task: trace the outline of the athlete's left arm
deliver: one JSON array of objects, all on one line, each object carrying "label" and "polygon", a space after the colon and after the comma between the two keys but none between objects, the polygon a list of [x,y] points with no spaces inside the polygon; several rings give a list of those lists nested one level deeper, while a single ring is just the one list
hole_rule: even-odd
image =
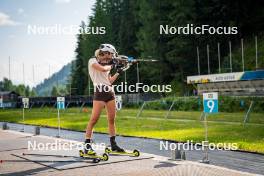
[{"label": "athlete's left arm", "polygon": [[110,83],[113,84],[113,83],[117,78],[119,74],[120,73],[115,73],[112,77],[109,73],[108,79],[109,78]]}]

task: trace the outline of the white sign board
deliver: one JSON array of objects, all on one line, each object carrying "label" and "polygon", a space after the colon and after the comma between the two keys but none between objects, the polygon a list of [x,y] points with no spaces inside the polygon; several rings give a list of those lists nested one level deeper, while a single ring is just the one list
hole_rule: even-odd
[{"label": "white sign board", "polygon": [[203,93],[203,99],[204,113],[218,113],[218,93],[216,92],[212,92],[210,93]]},{"label": "white sign board", "polygon": [[187,84],[197,83],[201,83],[216,82],[232,81],[236,81],[240,80],[244,73],[245,72],[235,72],[233,73],[229,73],[215,74],[205,75],[189,76],[187,78]]},{"label": "white sign board", "polygon": [[29,98],[22,98],[23,108],[29,108]]},{"label": "white sign board", "polygon": [[65,97],[57,97],[57,109],[65,109]]},{"label": "white sign board", "polygon": [[65,102],[65,97],[57,97],[57,102]]},{"label": "white sign board", "polygon": [[116,97],[115,95],[116,107],[117,112],[118,111],[122,109],[122,96],[121,95],[117,95]]}]

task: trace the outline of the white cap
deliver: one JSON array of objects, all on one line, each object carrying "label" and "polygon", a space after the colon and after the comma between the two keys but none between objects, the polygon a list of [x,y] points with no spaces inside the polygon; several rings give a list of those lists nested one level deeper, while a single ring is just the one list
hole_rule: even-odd
[{"label": "white cap", "polygon": [[107,51],[114,54],[117,54],[116,50],[114,46],[110,44],[101,44],[99,48],[101,52],[102,51]]}]

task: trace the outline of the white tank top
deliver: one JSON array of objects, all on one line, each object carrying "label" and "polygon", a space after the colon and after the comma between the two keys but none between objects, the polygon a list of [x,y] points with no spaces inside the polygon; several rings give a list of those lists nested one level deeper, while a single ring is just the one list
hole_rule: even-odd
[{"label": "white tank top", "polygon": [[90,60],[89,58],[88,64],[88,68],[89,74],[94,86],[99,85],[104,85],[111,86],[111,84],[109,80],[109,77],[110,71],[104,72],[97,70],[91,66],[93,65],[91,64],[97,63],[98,65],[98,62],[96,58],[91,58]]}]

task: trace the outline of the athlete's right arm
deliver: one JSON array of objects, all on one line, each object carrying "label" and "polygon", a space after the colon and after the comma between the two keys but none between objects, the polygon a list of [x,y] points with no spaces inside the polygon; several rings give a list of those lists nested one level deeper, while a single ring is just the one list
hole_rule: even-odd
[{"label": "athlete's right arm", "polygon": [[99,71],[104,72],[110,71],[112,68],[112,66],[110,65],[103,66],[97,63],[93,63],[92,66],[93,68]]}]

